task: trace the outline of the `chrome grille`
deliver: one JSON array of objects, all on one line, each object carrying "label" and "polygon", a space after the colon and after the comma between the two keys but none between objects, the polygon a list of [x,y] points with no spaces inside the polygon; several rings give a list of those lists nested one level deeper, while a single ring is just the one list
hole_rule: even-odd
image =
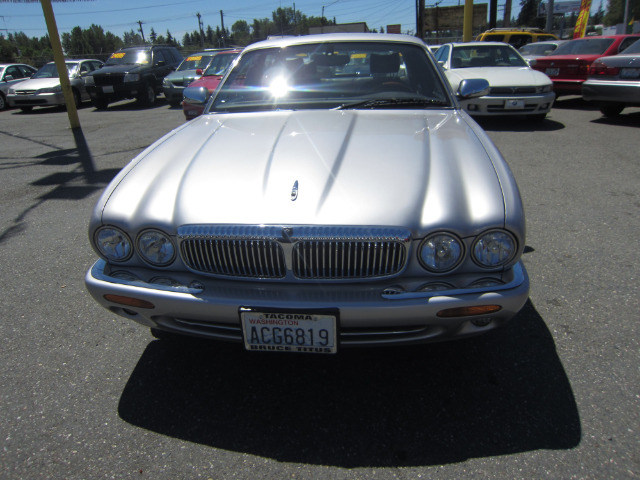
[{"label": "chrome grille", "polygon": [[208,239],[191,239],[181,242],[181,248],[182,258],[190,268],[205,273],[245,277],[282,278],[285,274],[285,267],[282,249],[275,241],[244,239]]},{"label": "chrome grille", "polygon": [[492,87],[490,90],[490,95],[496,95],[525,94],[536,94],[536,87],[529,86],[527,87]]},{"label": "chrome grille", "polygon": [[295,245],[293,252],[293,272],[296,277],[306,279],[337,279],[378,277],[396,274],[401,270],[405,262],[405,248],[400,242],[390,241],[365,241],[320,240],[322,241],[302,241]]},{"label": "chrome grille", "polygon": [[95,85],[100,86],[116,85],[120,85],[124,83],[124,74],[106,74],[104,75],[94,75],[94,81]]},{"label": "chrome grille", "polygon": [[410,231],[398,228],[375,227],[271,226],[191,225],[178,228],[179,249],[183,261],[188,268],[207,274],[251,278],[317,280],[342,280],[386,277],[400,273],[406,264]]}]

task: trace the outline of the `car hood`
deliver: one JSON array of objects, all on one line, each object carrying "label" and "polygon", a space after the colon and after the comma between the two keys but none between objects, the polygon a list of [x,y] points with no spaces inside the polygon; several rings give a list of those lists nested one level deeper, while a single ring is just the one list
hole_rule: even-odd
[{"label": "car hood", "polygon": [[566,66],[576,62],[586,63],[590,63],[604,55],[597,54],[574,54],[572,55],[551,55],[537,58],[535,68],[545,66],[543,67],[554,66]]},{"label": "car hood", "polygon": [[547,85],[552,83],[548,76],[529,67],[474,67],[458,69],[447,70],[446,75],[454,90],[456,90],[460,82],[464,79],[482,78],[487,80],[491,87],[533,86],[540,86]]},{"label": "car hood", "polygon": [[196,73],[196,69],[188,69],[190,70],[174,71],[165,77],[169,80],[180,80],[185,78],[188,79],[192,79],[199,75]]},{"label": "car hood", "polygon": [[36,90],[44,88],[49,88],[54,87],[60,85],[60,81],[59,78],[41,78],[37,79],[29,79],[19,83],[11,88],[22,90]]},{"label": "car hood", "polygon": [[95,210],[92,229],[105,222],[135,232],[147,227],[160,227],[174,234],[177,226],[190,224],[363,225],[404,226],[415,233],[435,228],[457,232],[461,236],[476,234],[488,226],[499,227],[505,224],[504,188],[515,200],[506,206],[520,212],[519,194],[506,164],[486,135],[466,114],[449,111],[327,111],[205,115],[172,132],[151,146],[125,167],[105,191]]},{"label": "car hood", "polygon": [[599,60],[609,66],[616,67],[640,67],[640,54],[626,54],[622,53],[617,55],[605,57],[601,57]]},{"label": "car hood", "polygon": [[224,75],[207,75],[193,81],[189,86],[194,87],[206,87],[211,93],[217,88],[221,81]]},{"label": "car hood", "polygon": [[106,65],[90,74],[93,75],[105,75],[123,73],[136,73],[145,68],[149,68],[149,65],[129,64],[124,64],[120,65]]}]

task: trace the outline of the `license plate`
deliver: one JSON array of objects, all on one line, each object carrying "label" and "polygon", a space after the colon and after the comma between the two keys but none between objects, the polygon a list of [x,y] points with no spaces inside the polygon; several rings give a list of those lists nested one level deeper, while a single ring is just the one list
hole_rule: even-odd
[{"label": "license plate", "polygon": [[545,73],[549,76],[555,76],[559,75],[559,68],[547,68],[545,71]]},{"label": "license plate", "polygon": [[620,78],[629,79],[633,79],[640,78],[640,69],[636,68],[622,68],[620,72]]},{"label": "license plate", "polygon": [[113,86],[103,86],[102,89],[103,93],[113,93],[114,91],[114,90]]},{"label": "license plate", "polygon": [[505,103],[505,108],[506,110],[513,109],[524,109],[525,105],[524,100],[513,99],[511,100],[506,100]]},{"label": "license plate", "polygon": [[240,313],[244,339],[245,349],[252,351],[269,351],[292,352],[319,353],[329,354],[337,352],[336,315],[325,313],[312,313],[285,311],[276,311],[256,309],[242,309]]}]

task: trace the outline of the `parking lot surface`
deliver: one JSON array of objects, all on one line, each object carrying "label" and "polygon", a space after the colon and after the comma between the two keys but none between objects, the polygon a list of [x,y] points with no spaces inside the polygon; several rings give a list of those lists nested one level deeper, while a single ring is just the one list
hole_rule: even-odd
[{"label": "parking lot surface", "polygon": [[100,112],[87,105],[79,111],[83,135],[92,157],[89,165],[81,158],[64,109],[35,109],[30,115],[14,110],[0,112],[0,279],[2,283],[0,302],[0,479],[168,478],[437,479],[623,479],[640,477],[640,298],[638,294],[640,231],[640,109],[627,108],[619,118],[608,119],[577,97],[559,99],[546,121],[539,124],[509,118],[481,122],[508,161],[518,181],[526,208],[528,232],[524,260],[531,279],[530,301],[507,327],[469,340],[399,349],[348,350],[331,357],[277,354],[248,354],[241,346],[198,341],[169,345],[152,338],[148,330],[99,308],[84,289],[83,275],[96,259],[87,239],[87,221],[101,190],[125,164],[153,141],[185,122],[182,111],[161,101],[152,109],[140,109],[135,102],[119,102]]}]

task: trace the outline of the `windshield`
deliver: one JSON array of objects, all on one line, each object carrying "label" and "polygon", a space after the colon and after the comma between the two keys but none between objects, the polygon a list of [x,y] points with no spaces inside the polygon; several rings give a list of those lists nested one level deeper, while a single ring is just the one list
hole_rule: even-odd
[{"label": "windshield", "polygon": [[640,40],[637,40],[622,52],[622,53],[627,54],[636,54],[640,53]]},{"label": "windshield", "polygon": [[[31,78],[59,78],[58,72],[55,63],[48,63],[39,69]],[[69,77],[74,74],[78,64],[74,63],[67,62],[66,65]]]},{"label": "windshield", "polygon": [[451,107],[448,92],[424,48],[417,45],[394,42],[326,42],[290,46],[285,48],[267,48],[250,51],[243,54],[218,91],[209,110],[218,112],[324,108],[406,108]]},{"label": "windshield", "polygon": [[235,58],[237,57],[237,53],[233,53],[229,54],[220,54],[216,55],[211,63],[207,69],[204,73],[205,76],[216,75],[222,75]]},{"label": "windshield", "polygon": [[208,66],[211,60],[212,55],[207,55],[199,54],[197,55],[191,55],[186,58],[180,65],[177,70],[178,71],[204,69]]},{"label": "windshield", "polygon": [[116,52],[112,54],[110,58],[107,60],[106,65],[113,65],[136,64],[149,64],[151,60],[150,52],[146,50],[126,50],[124,51]]},{"label": "windshield", "polygon": [[614,39],[608,38],[586,38],[580,39],[572,40],[562,45],[556,49],[553,55],[595,54],[603,54],[614,41]]},{"label": "windshield", "polygon": [[541,56],[546,55],[553,51],[558,45],[553,44],[539,43],[531,43],[521,47],[518,52],[522,55],[539,55]]},{"label": "windshield", "polygon": [[529,66],[526,62],[514,48],[507,45],[489,45],[487,46],[479,44],[480,45],[473,45],[454,47],[451,60],[451,68],[491,67],[520,67]]}]

